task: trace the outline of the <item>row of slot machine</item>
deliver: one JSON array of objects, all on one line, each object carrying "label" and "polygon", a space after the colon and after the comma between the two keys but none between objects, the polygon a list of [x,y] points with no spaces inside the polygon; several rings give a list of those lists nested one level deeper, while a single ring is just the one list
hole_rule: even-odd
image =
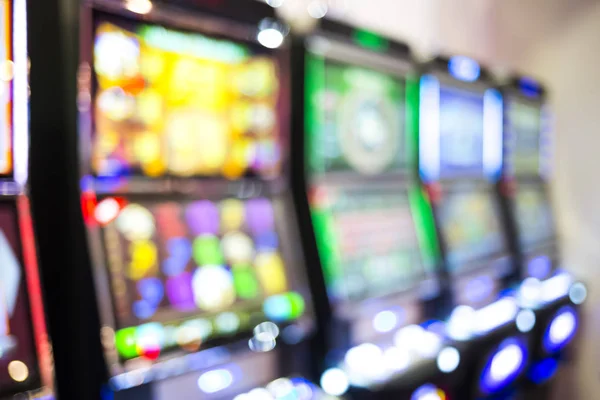
[{"label": "row of slot machine", "polygon": [[562,270],[547,189],[545,91],[536,81],[517,77],[499,86],[486,69],[467,57],[440,58],[417,66],[407,45],[324,19],[313,32],[300,38],[288,34],[267,4],[229,0],[128,1],[104,0],[36,3],[19,0],[0,0],[2,24],[0,55],[0,398],[273,400],[380,399],[441,400],[542,398],[578,330],[578,305],[585,301],[586,287]]}]

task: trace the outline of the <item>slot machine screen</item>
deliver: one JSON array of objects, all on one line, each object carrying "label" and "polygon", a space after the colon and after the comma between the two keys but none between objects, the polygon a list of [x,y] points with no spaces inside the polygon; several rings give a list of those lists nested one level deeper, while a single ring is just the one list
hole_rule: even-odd
[{"label": "slot machine screen", "polygon": [[500,222],[500,216],[491,196],[488,192],[474,191],[462,191],[460,192],[451,192],[444,195],[439,211],[440,225],[446,242],[448,266],[452,273],[461,273],[470,262],[480,260],[507,251]]},{"label": "slot machine screen", "polygon": [[440,111],[439,119],[440,133],[440,170],[448,177],[458,174],[480,172],[483,168],[484,104],[484,94],[441,85],[439,103]]},{"label": "slot machine screen", "polygon": [[[12,171],[12,121],[11,114],[12,110],[11,97],[11,79],[5,79],[6,73],[3,71],[3,79],[0,80],[0,176],[10,175]],[[9,0],[0,0],[0,59],[2,63],[2,69],[8,73],[12,74],[12,71],[6,70],[13,66],[8,64],[8,60],[12,59],[11,33],[12,25],[11,8]]]},{"label": "slot machine screen", "polygon": [[530,187],[523,185],[518,188],[516,195],[516,216],[520,239],[521,244],[527,248],[537,244],[552,240],[555,233],[551,207],[546,194],[542,188]]},{"label": "slot machine screen", "polygon": [[310,171],[315,174],[340,171],[354,171],[362,174],[371,175],[398,169],[401,165],[403,149],[405,100],[405,84],[401,78],[364,68],[332,61],[325,59],[322,63],[318,73],[306,77],[313,90],[308,103],[309,124],[313,125],[309,131],[307,160]]},{"label": "slot machine screen", "polygon": [[[292,267],[291,245],[284,228],[276,224],[283,216],[279,201],[268,198],[255,198],[247,200],[229,198],[217,201],[208,200],[177,202],[163,201],[159,202],[145,201],[123,203],[117,216],[102,228],[117,322],[116,347],[123,361],[140,357],[153,359],[173,351],[194,351],[248,332],[262,321],[272,321],[284,325],[305,315],[308,288],[297,270]],[[108,207],[116,199],[108,198],[101,207]]]},{"label": "slot machine screen", "polygon": [[509,162],[512,166],[515,173],[529,173],[538,174],[540,170],[541,154],[540,156],[541,136],[541,110],[539,105],[513,100],[508,104],[508,113],[510,128],[510,134],[509,141],[511,149]]},{"label": "slot machine screen", "polygon": [[132,176],[159,177],[169,176],[224,177],[231,179],[247,176],[274,177],[279,173],[281,161],[277,112],[279,87],[277,64],[268,51],[261,46],[119,18],[100,15],[96,22],[94,50],[95,91],[94,98],[94,133],[92,141],[92,171],[99,177]]},{"label": "slot machine screen", "polygon": [[313,222],[328,292],[333,300],[346,301],[361,300],[399,292],[409,287],[424,277],[425,271],[407,193],[399,190],[384,188],[366,190],[362,188],[331,188],[319,187],[312,194],[311,205]]},{"label": "slot machine screen", "polygon": [[37,380],[37,359],[35,351],[25,275],[21,253],[16,208],[5,203],[0,203],[0,364],[0,395],[6,395],[29,386],[31,382]]}]

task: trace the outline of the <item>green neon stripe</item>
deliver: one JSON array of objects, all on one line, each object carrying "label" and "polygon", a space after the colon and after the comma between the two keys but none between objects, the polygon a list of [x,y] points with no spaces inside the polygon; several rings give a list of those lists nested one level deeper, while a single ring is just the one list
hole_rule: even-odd
[{"label": "green neon stripe", "polygon": [[388,41],[379,35],[369,31],[360,29],[358,29],[353,32],[353,38],[356,43],[363,47],[371,49],[377,51],[384,51],[388,49],[389,43]]},{"label": "green neon stripe", "polygon": [[429,272],[433,272],[439,261],[440,255],[432,210],[431,205],[423,189],[416,184],[409,189],[409,197],[410,205],[416,227],[416,230],[425,267]]}]

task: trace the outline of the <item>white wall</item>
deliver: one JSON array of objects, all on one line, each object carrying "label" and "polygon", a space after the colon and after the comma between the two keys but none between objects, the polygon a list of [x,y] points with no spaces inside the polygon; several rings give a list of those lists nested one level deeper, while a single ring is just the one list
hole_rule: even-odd
[{"label": "white wall", "polygon": [[581,391],[575,399],[591,399],[599,397],[600,389],[599,369],[600,351],[597,341],[600,334],[600,186],[597,181],[600,167],[600,4],[595,4],[584,9],[539,43],[521,62],[522,67],[538,74],[551,88],[551,103],[556,116],[554,145],[555,175],[553,194],[556,200],[560,226],[562,228],[566,265],[587,281],[590,287],[591,296],[586,307],[587,326],[584,333],[579,362],[574,369],[575,386]]}]

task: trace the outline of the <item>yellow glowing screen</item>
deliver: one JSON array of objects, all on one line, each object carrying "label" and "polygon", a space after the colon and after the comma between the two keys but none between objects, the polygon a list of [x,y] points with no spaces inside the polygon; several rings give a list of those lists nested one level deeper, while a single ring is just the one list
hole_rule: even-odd
[{"label": "yellow glowing screen", "polygon": [[248,45],[198,34],[174,30],[154,25],[131,25],[102,22],[97,26],[94,50],[94,64],[97,83],[95,98],[95,133],[92,151],[92,168],[98,176],[144,175],[149,177],[178,176],[225,177],[231,179],[249,175],[268,177],[278,174],[280,162],[280,151],[278,143],[277,103],[279,90],[276,64],[269,56]]},{"label": "yellow glowing screen", "polygon": [[9,0],[0,0],[0,93],[0,175],[10,174],[12,170],[11,115],[11,92],[12,70],[13,64],[11,60],[12,56],[11,51],[11,9]]}]

